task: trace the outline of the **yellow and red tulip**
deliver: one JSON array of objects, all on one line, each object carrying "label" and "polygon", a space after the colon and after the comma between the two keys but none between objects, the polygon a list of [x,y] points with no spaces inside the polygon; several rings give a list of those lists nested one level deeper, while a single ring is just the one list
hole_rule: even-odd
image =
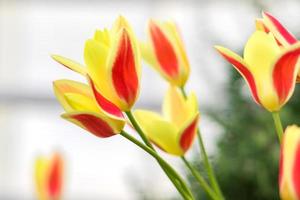
[{"label": "yellow and red tulip", "polygon": [[63,176],[63,164],[64,166],[63,160],[60,154],[56,153],[54,154],[53,154],[51,158],[44,157],[40,157],[36,159],[35,166],[35,179],[37,196],[39,200],[60,200],[62,196]]},{"label": "yellow and red tulip", "polygon": [[192,93],[185,99],[181,92],[175,87],[171,86],[167,92],[163,104],[163,109],[162,107],[163,114],[161,115],[157,113],[145,110],[138,110],[134,111],[134,115],[148,138],[153,143],[164,151],[171,154],[179,156],[183,155],[192,145],[196,134],[199,118],[199,114],[196,96]]},{"label": "yellow and red tulip", "polygon": [[237,71],[243,76],[250,88],[255,102],[262,106],[270,112],[277,111],[287,102],[293,93],[295,86],[297,74],[299,70],[300,64],[298,60],[300,53],[300,41],[285,48],[281,48],[273,34],[260,30],[256,30],[249,39],[244,48],[244,58],[241,58],[240,56],[228,49],[217,45],[216,48],[223,57],[234,66]]},{"label": "yellow and red tulip", "polygon": [[279,185],[280,195],[282,200],[300,200],[300,175],[299,171],[300,167],[300,128],[295,125],[286,128],[281,146],[280,158],[279,171]]},{"label": "yellow and red tulip", "polygon": [[155,69],[169,82],[173,85],[180,87],[184,86],[189,76],[190,71],[189,62],[185,51],[183,42],[178,29],[175,23],[171,22],[158,22],[151,20],[148,27],[149,37],[149,41],[146,43],[141,43],[141,50],[143,58],[147,62]]},{"label": "yellow and red tulip", "polygon": [[58,99],[66,111],[63,117],[89,131],[95,135],[101,137],[108,137],[120,132],[123,128],[125,124],[125,120],[122,111],[129,111],[138,97],[141,70],[140,59],[140,55],[137,41],[129,24],[124,17],[119,17],[116,21],[112,29],[97,30],[93,38],[86,41],[84,52],[84,58],[86,67],[70,59],[57,55],[52,56],[53,59],[70,69],[86,77],[89,83],[88,85],[68,80],[60,80],[54,82],[54,90]]}]

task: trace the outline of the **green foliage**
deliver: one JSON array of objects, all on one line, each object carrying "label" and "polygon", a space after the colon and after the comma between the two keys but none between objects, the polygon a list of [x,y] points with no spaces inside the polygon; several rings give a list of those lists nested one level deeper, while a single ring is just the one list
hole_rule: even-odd
[{"label": "green foliage", "polygon": [[[253,100],[248,95],[249,91],[240,75],[234,69],[230,68],[229,81],[225,90],[229,96],[225,97],[223,108],[215,109],[208,109],[207,114],[223,128],[223,134],[219,139],[217,145],[216,156],[212,159],[216,174],[226,199],[235,200],[252,200],[256,199],[263,200],[272,200],[279,199],[278,194],[278,168],[279,146],[271,114],[255,104]],[[292,98],[280,113],[283,122],[283,126],[295,123],[300,125],[300,105],[298,101],[300,96],[299,90],[296,90]],[[189,180],[198,199],[207,199],[190,174]],[[201,167],[199,155],[195,155],[194,159],[194,163],[203,174],[205,174]]]}]

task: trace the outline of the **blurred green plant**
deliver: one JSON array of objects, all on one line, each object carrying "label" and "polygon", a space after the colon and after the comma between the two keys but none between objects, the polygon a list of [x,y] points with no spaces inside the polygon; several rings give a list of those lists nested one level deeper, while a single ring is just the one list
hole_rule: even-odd
[{"label": "blurred green plant", "polygon": [[[244,87],[244,81],[238,73],[231,68],[227,68],[230,69],[228,82],[224,88],[226,96],[222,108],[209,108],[204,112],[224,130],[218,141],[215,156],[211,159],[215,168],[215,172],[226,199],[235,200],[251,200],[255,199],[264,200],[272,200],[279,199],[278,188],[278,168],[279,146],[271,114],[262,109],[256,105],[249,96],[246,96],[248,88]],[[281,112],[281,117],[284,125],[294,124],[300,124],[300,101],[300,92],[297,88],[293,97]],[[188,178],[195,194],[198,199],[208,199],[198,186],[191,174],[188,174]],[[205,174],[201,166],[203,166],[197,153],[193,158],[193,162],[202,173]]]}]

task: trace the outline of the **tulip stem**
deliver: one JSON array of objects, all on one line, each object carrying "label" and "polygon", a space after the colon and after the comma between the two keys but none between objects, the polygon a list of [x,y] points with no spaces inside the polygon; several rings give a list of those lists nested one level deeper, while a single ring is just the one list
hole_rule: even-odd
[{"label": "tulip stem", "polygon": [[211,199],[215,200],[219,200],[221,198],[214,192],[216,191],[213,191],[209,185],[199,172],[188,162],[184,156],[181,157],[182,160],[193,175],[195,177],[199,184],[207,193],[211,198]]},{"label": "tulip stem", "polygon": [[143,131],[137,122],[131,111],[127,111],[125,112],[128,118],[132,124],[133,126],[136,130],[142,139],[145,144],[149,147],[155,151],[155,150],[152,145],[149,141],[145,135]]},{"label": "tulip stem", "polygon": [[217,180],[215,176],[214,171],[209,161],[205,148],[202,137],[199,127],[197,131],[197,135],[199,143],[199,144],[201,151],[201,156],[204,162],[204,167],[205,167],[211,184],[215,191],[219,196],[222,199],[224,199],[223,195],[220,188]]},{"label": "tulip stem", "polygon": [[186,188],[186,186],[184,182],[173,168],[163,159],[152,149],[150,147],[146,146],[136,139],[127,133],[123,130],[122,130],[120,134],[128,140],[135,144],[145,151],[153,157],[159,162],[160,166],[162,166],[166,173],[166,174],[172,182],[182,196],[185,200],[194,200],[194,198],[192,195],[192,194],[188,188]]},{"label": "tulip stem", "polygon": [[[199,144],[201,155],[202,158],[204,163],[204,166],[208,175],[210,182],[214,190],[218,195],[221,199],[224,199],[223,195],[218,183],[217,179],[216,179],[214,171],[209,161],[204,144],[201,133],[199,127],[197,131],[197,136]],[[187,95],[184,87],[180,87],[182,94],[186,99],[187,97]]]},{"label": "tulip stem", "polygon": [[272,115],[274,122],[275,127],[277,134],[279,142],[281,143],[282,138],[283,134],[283,129],[280,117],[279,112],[272,112]]},{"label": "tulip stem", "polygon": [[[157,160],[161,167],[172,182],[179,192],[182,192],[178,190],[186,190],[184,191],[187,192],[190,197],[189,199],[193,199],[193,196],[186,184],[178,174],[172,167],[170,172],[170,170],[168,166],[167,168],[158,158]],[[131,111],[126,111],[128,112],[125,112],[132,125],[140,136],[144,143],[159,157],[154,148],[145,135],[143,131],[139,125]],[[173,180],[174,178],[177,179],[177,183],[175,180]]]}]

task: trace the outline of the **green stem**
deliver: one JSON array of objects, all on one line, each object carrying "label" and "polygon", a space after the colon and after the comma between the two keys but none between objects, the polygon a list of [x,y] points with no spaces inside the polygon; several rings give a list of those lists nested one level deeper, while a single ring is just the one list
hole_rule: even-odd
[{"label": "green stem", "polygon": [[206,170],[211,184],[215,191],[221,199],[224,199],[223,195],[220,188],[211,165],[210,164],[205,148],[202,137],[200,131],[199,127],[197,131],[197,135],[199,143],[199,144],[201,151],[201,157],[202,157],[204,162],[204,166]]},{"label": "green stem", "polygon": [[[203,141],[202,136],[200,132],[200,131],[199,127],[197,131],[197,136],[199,143],[200,150],[201,152],[201,156],[204,162],[204,166],[206,170],[211,184],[214,190],[218,195],[221,199],[224,199],[222,192],[219,186],[218,182],[216,178],[212,167],[209,161],[206,151]],[[180,87],[180,89],[184,97],[187,98],[187,93],[186,95],[185,89],[184,87]]]},{"label": "green stem", "polygon": [[146,146],[127,133],[125,131],[121,131],[121,133],[120,134],[127,139],[138,146],[149,154],[153,157],[159,162],[161,166],[164,166],[164,170],[168,171],[168,173],[166,173],[170,179],[177,189],[178,191],[182,196],[185,200],[193,200],[194,198],[188,194],[179,187],[178,183],[176,183],[174,179],[170,177],[169,177],[171,173],[172,174],[176,173],[174,169],[165,161],[153,150],[150,147]]},{"label": "green stem", "polygon": [[[157,160],[160,165],[166,174],[172,182],[179,192],[182,192],[178,190],[183,190],[190,196],[190,199],[193,199],[193,196],[190,190],[187,186],[185,182],[173,168],[166,167],[163,162],[162,164],[160,161],[161,160]],[[125,112],[128,118],[132,124],[135,129],[138,133],[142,139],[144,143],[156,153],[156,152],[152,145],[149,141],[145,135],[143,131],[137,122],[134,116],[131,111],[126,111],[128,112]],[[174,180],[175,179],[177,180]]]},{"label": "green stem", "polygon": [[283,134],[283,130],[281,121],[280,117],[279,112],[272,112],[272,116],[274,121],[274,123],[276,130],[279,141],[281,143],[282,138]]},{"label": "green stem", "polygon": [[181,157],[181,158],[190,171],[196,179],[201,187],[202,187],[211,198],[211,199],[215,200],[219,200],[220,199],[216,193],[214,192],[206,181],[196,169],[188,162],[184,156]]},{"label": "green stem", "polygon": [[155,150],[152,145],[147,138],[143,132],[143,131],[135,119],[135,118],[132,113],[131,111],[127,111],[125,112],[128,118],[132,124],[133,126],[136,130],[142,139],[145,144],[149,147],[155,151]]}]

